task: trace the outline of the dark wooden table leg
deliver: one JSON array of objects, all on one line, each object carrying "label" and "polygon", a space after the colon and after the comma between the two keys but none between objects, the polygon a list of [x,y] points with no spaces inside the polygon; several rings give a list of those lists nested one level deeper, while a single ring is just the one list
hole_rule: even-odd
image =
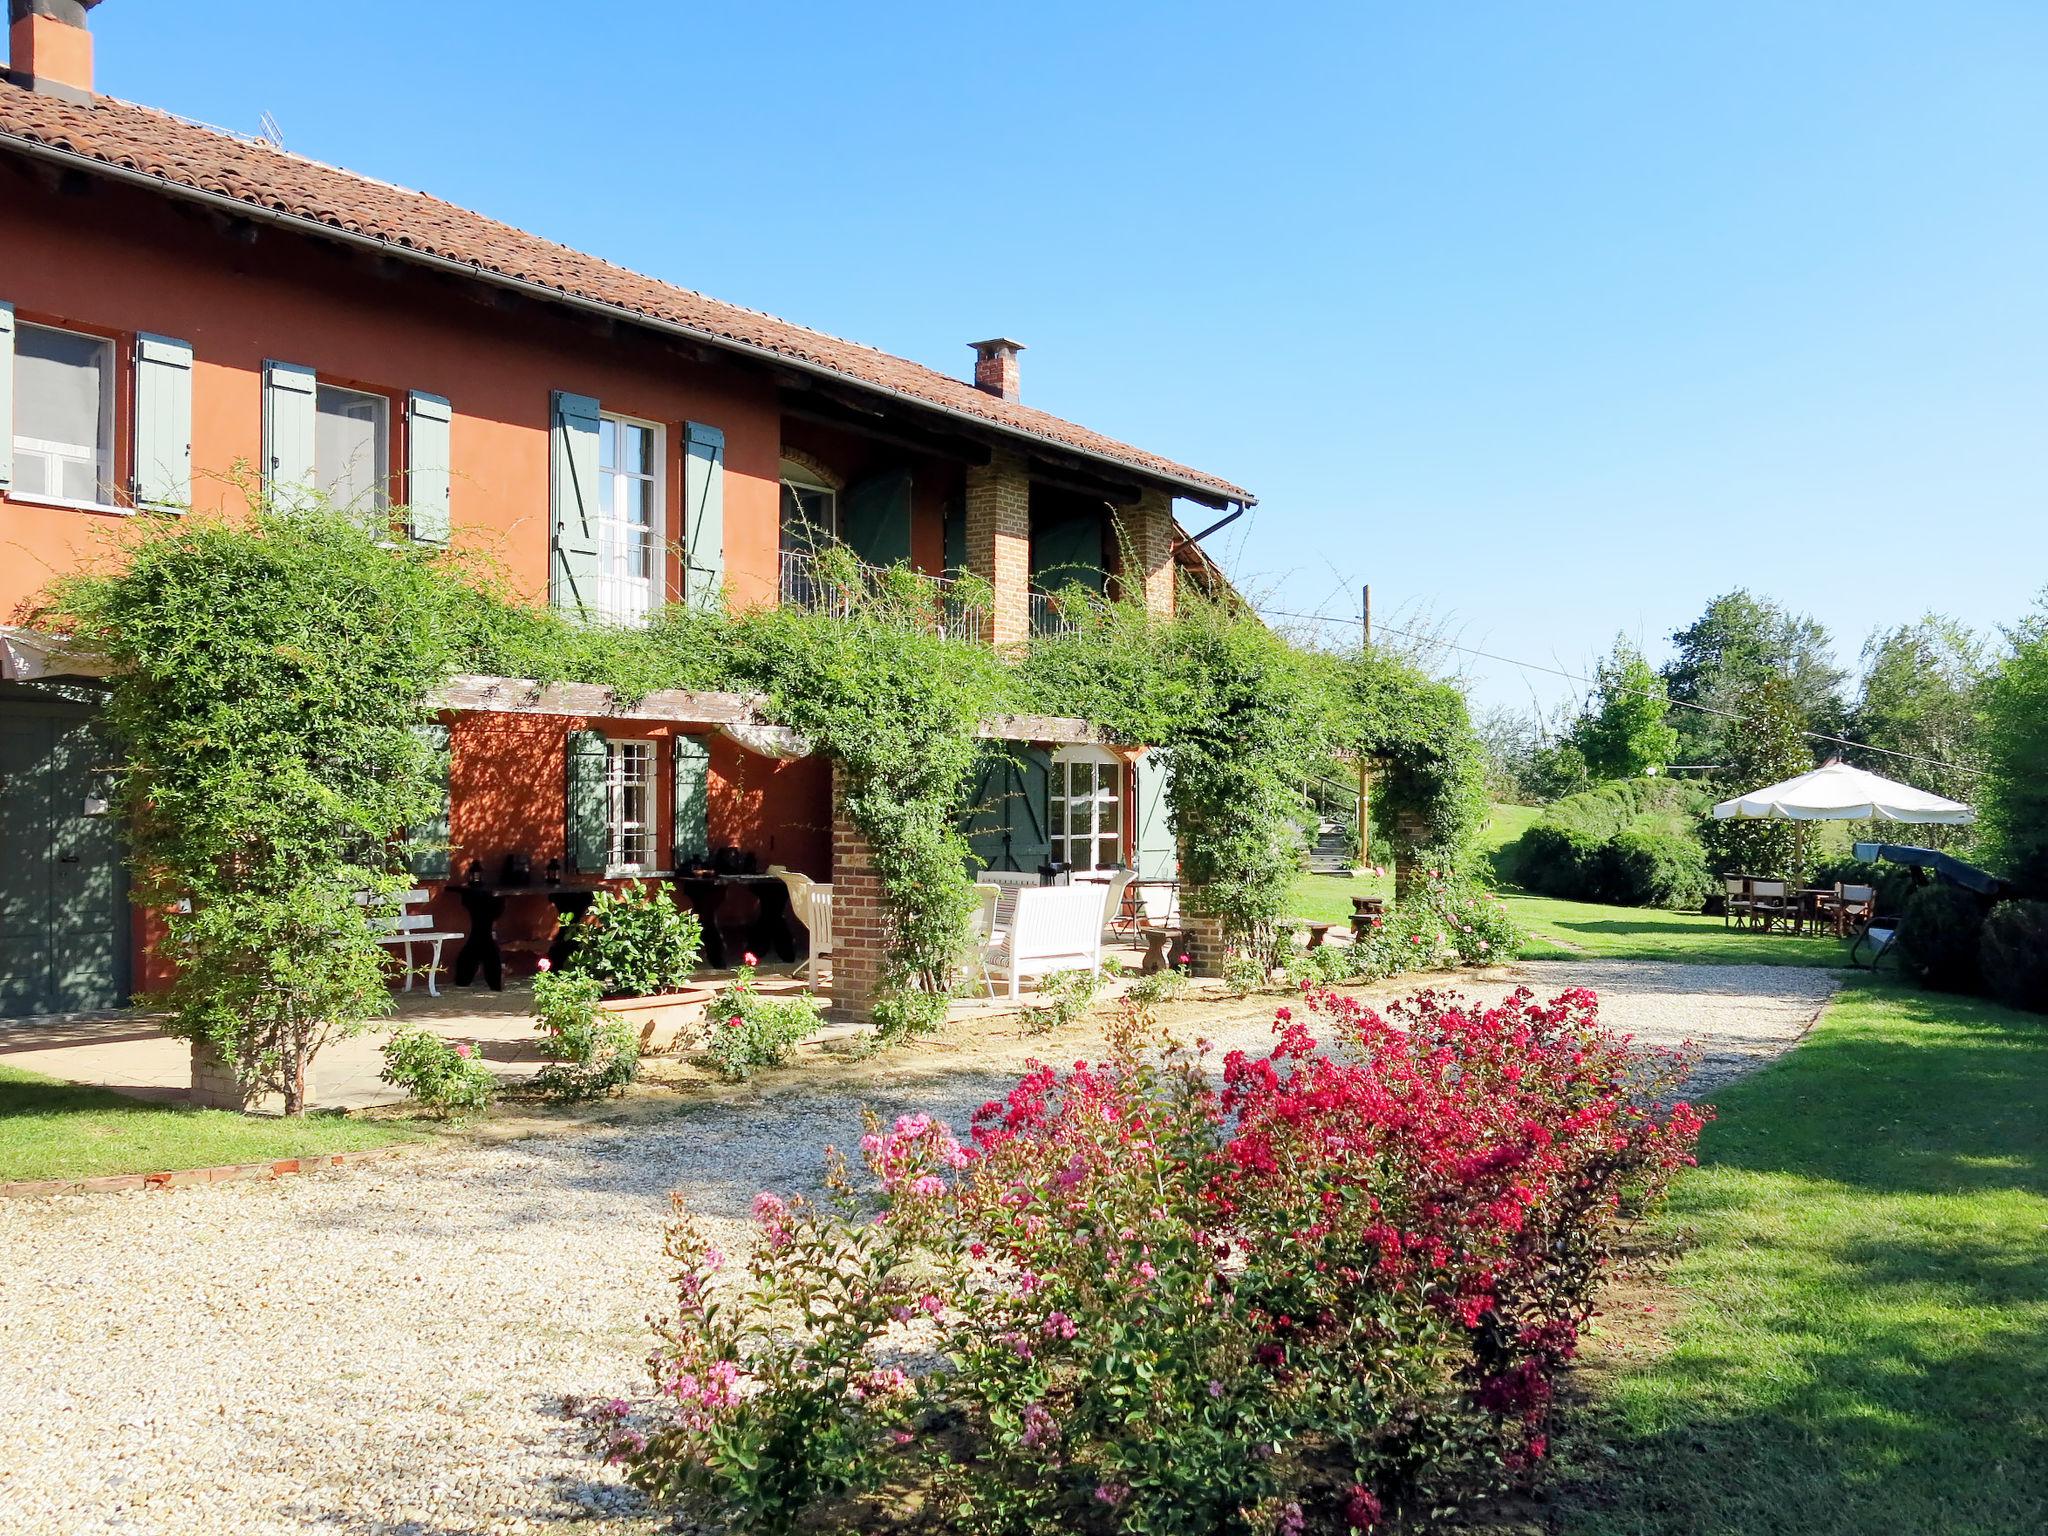
[{"label": "dark wooden table leg", "polygon": [[748,932],[748,946],[758,955],[764,956],[771,949],[783,961],[792,962],[797,958],[795,941],[790,928],[791,906],[788,889],[778,880],[752,883],[751,888],[757,899],[758,910]]},{"label": "dark wooden table leg", "polygon": [[687,902],[700,921],[703,964],[712,969],[724,969],[727,964],[726,948],[718,927],[717,916],[725,888],[717,881],[682,879],[677,882]]},{"label": "dark wooden table leg", "polygon": [[495,935],[495,924],[505,907],[503,897],[464,890],[459,893],[470,920],[470,932],[456,958],[454,972],[455,985],[472,986],[480,969],[491,990],[503,991],[502,952]]}]

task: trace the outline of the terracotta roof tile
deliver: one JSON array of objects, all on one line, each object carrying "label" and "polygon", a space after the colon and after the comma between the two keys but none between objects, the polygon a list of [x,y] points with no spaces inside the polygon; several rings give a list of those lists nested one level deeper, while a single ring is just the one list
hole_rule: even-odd
[{"label": "terracotta roof tile", "polygon": [[416,191],[336,168],[159,111],[103,96],[84,106],[0,83],[0,148],[9,140],[39,144],[161,179],[172,186],[219,195],[445,260],[701,333],[711,340],[761,350],[918,403],[961,414],[1063,448],[1236,499],[1250,499],[1244,490],[1222,479],[1123,443],[1028,406],[1004,401],[923,365],[657,281]]}]

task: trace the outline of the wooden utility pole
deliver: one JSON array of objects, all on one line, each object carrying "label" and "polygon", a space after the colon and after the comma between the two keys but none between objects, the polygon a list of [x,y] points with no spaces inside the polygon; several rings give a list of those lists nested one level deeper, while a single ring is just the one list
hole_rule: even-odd
[{"label": "wooden utility pole", "polygon": [[[1367,757],[1361,753],[1357,763],[1358,781],[1357,804],[1357,841],[1358,865],[1362,868],[1369,864],[1370,850],[1369,809],[1370,773]],[[1362,655],[1369,657],[1372,643],[1371,630],[1371,588],[1367,583],[1362,590]]]}]

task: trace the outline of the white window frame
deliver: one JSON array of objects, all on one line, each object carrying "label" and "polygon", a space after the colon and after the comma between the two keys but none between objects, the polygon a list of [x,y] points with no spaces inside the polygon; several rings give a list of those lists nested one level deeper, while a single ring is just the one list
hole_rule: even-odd
[{"label": "white window frame", "polygon": [[[658,860],[659,814],[659,744],[651,738],[606,738],[606,865],[608,877],[654,874]],[[643,816],[637,820],[626,817],[627,791],[635,785],[626,768],[629,758],[643,765],[637,786],[642,790]],[[638,859],[628,858],[628,839],[638,840],[641,855]]]},{"label": "white window frame", "polygon": [[839,488],[793,470],[792,462],[783,460],[778,493],[778,523],[779,535],[787,530],[782,519],[780,496],[782,488],[801,495],[821,496],[825,498],[826,519],[818,525],[830,540],[839,537],[840,495]]},{"label": "white window frame", "polygon": [[394,411],[391,399],[380,392],[329,382],[316,376],[314,398],[316,451],[314,469],[315,480],[324,493],[326,472],[318,461],[317,446],[321,395],[345,396],[377,407],[372,441],[381,445],[380,462],[371,465],[368,506],[354,502],[338,507],[341,511],[366,520],[391,509],[392,466],[395,456]]},{"label": "white window frame", "polygon": [[[1099,748],[1066,748],[1054,754],[1048,768],[1048,834],[1052,860],[1067,864],[1075,876],[1103,873],[1125,862],[1129,835],[1127,809],[1129,782],[1128,764],[1115,754]],[[1070,769],[1084,763],[1094,770],[1107,765],[1115,768],[1113,828],[1104,828],[1106,804],[1098,787],[1083,798],[1070,793]],[[1115,858],[1110,865],[1099,862],[1103,839],[1115,839]],[[1086,810],[1085,831],[1076,834],[1076,810]],[[1073,857],[1077,842],[1086,850],[1086,860]],[[1059,807],[1057,817],[1053,813],[1055,801]],[[1091,780],[1100,773],[1091,770]]]},{"label": "white window frame", "polygon": [[[600,411],[600,421],[648,432],[651,444],[651,467],[646,473],[603,465],[600,433],[598,540],[598,607],[603,616],[620,623],[642,624],[661,604],[666,579],[667,523],[667,451],[665,427],[658,423],[610,411]],[[649,523],[643,527],[603,508],[608,493],[614,510],[622,504],[617,493],[622,484],[644,481],[649,487]],[[626,574],[631,547],[626,533],[637,535],[644,532],[648,541],[648,574],[644,577]]]},{"label": "white window frame", "polygon": [[[20,476],[17,468],[14,486],[7,490],[9,500],[81,510],[104,511],[128,511],[115,499],[116,371],[119,365],[119,350],[112,337],[17,319],[15,344],[18,352],[22,332],[37,331],[91,341],[102,349],[106,362],[102,369],[100,425],[106,441],[94,444],[95,496],[90,500],[64,496],[61,492],[32,492],[19,490]],[[47,458],[83,445],[59,444],[42,439],[28,439],[16,435],[14,421],[5,423],[17,463],[27,453]],[[19,362],[9,395],[18,415],[20,394]]]}]

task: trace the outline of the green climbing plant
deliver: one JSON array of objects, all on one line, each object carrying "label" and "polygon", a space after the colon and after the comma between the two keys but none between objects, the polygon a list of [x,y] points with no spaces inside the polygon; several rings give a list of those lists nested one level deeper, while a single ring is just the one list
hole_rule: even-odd
[{"label": "green climbing plant", "polygon": [[456,588],[435,551],[383,548],[356,521],[316,500],[286,511],[252,491],[253,513],[235,523],[202,515],[137,520],[104,560],[53,585],[54,622],[110,662],[108,720],[124,752],[119,778],[137,897],[166,914],[160,952],[176,973],[165,1000],[171,1032],[219,1051],[250,1092],[279,1091],[289,1114],[305,1110],[308,1065],[325,1042],[358,1031],[384,1004],[378,904],[410,883],[397,830],[426,821],[438,802],[436,754],[416,727],[428,720],[425,698],[456,666],[447,605]]}]

